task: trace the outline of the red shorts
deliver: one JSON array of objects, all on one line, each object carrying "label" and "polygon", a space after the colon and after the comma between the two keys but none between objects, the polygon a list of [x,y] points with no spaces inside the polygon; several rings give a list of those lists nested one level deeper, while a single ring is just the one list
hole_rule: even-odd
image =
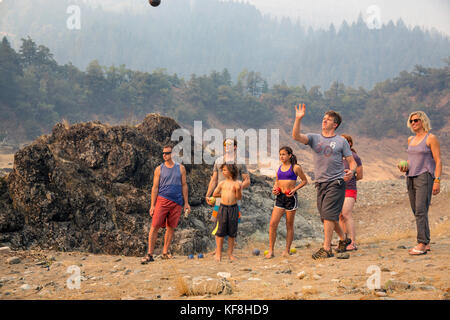
[{"label": "red shorts", "polygon": [[152,227],[156,227],[163,228],[167,226],[172,228],[176,228],[178,224],[181,214],[182,206],[172,201],[159,196],[158,195],[156,202],[155,209],[152,220]]},{"label": "red shorts", "polygon": [[345,197],[350,197],[355,199],[356,202],[357,196],[357,190],[355,190],[347,189],[345,193]]}]

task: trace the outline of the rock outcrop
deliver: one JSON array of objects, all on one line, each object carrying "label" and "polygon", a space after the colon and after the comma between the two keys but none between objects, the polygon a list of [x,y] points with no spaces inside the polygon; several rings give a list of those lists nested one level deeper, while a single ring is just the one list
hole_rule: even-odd
[{"label": "rock outcrop", "polygon": [[[13,171],[5,178],[0,178],[0,242],[13,248],[23,248],[37,247],[67,251],[78,250],[98,253],[132,255],[143,255],[147,247],[147,236],[151,221],[148,213],[154,169],[162,162],[161,151],[163,146],[170,142],[171,133],[180,126],[173,119],[150,113],[139,126],[110,126],[96,121],[71,125],[60,123],[54,126],[51,134],[41,137],[15,154]],[[180,254],[203,252],[214,247],[214,240],[210,233],[213,226],[209,220],[211,209],[203,200],[212,170],[211,166],[204,165],[186,165],[189,196],[192,212],[187,219],[181,219],[173,241],[173,251]],[[245,214],[239,228],[239,237],[248,237],[257,231],[265,234],[273,205],[270,192],[271,179],[252,176],[252,187],[244,192],[243,210]],[[301,227],[303,235],[308,234],[313,235],[314,229],[303,223]]]}]

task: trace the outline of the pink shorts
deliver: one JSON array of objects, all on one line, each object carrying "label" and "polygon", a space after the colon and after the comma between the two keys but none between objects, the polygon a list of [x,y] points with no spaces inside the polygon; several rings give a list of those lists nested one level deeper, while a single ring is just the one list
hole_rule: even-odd
[{"label": "pink shorts", "polygon": [[345,197],[350,197],[355,199],[356,202],[357,196],[357,190],[355,190],[347,189],[345,193]]},{"label": "pink shorts", "polygon": [[159,196],[158,195],[156,202],[155,209],[152,220],[152,227],[156,227],[163,228],[167,226],[172,228],[176,228],[178,224],[181,214],[182,206],[172,201]]}]

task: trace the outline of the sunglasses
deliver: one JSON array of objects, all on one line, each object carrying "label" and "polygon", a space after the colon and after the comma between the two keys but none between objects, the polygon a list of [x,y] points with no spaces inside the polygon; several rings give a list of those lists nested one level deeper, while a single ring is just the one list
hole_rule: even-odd
[{"label": "sunglasses", "polygon": [[410,119],[409,122],[411,125],[413,122],[416,123],[420,121],[420,119]]},{"label": "sunglasses", "polygon": [[168,155],[172,153],[173,152],[163,152],[163,155]]}]

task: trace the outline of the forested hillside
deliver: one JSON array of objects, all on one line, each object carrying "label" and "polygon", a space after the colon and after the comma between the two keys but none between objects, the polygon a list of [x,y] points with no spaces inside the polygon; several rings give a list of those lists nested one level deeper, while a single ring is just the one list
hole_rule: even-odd
[{"label": "forested hillside", "polygon": [[242,70],[234,82],[227,69],[212,72],[207,75],[193,75],[187,80],[158,68],[151,73],[132,70],[124,66],[102,66],[94,59],[83,72],[72,64],[59,65],[55,60],[52,53],[46,46],[36,44],[31,38],[23,39],[18,52],[12,48],[6,36],[0,44],[0,140],[22,141],[31,140],[44,133],[48,133],[56,122],[66,119],[71,123],[90,120],[99,120],[114,123],[121,122],[132,124],[136,121],[141,121],[147,113],[156,112],[172,117],[185,126],[192,126],[194,120],[204,120],[204,127],[219,122],[230,128],[262,128],[272,125],[285,126],[286,119],[282,116],[293,112],[293,105],[303,102],[308,105],[308,112],[305,120],[311,123],[319,123],[325,110],[334,109],[342,113],[345,120],[343,127],[367,136],[380,137],[408,134],[405,124],[407,115],[414,110],[424,110],[430,115],[435,131],[447,124],[450,104],[450,59],[446,59],[446,66],[438,69],[418,66],[411,72],[402,72],[396,77],[376,84],[373,90],[357,89],[335,81],[328,90],[323,90],[318,86],[289,86],[284,82],[270,86],[259,72]]},{"label": "forested hillside", "polygon": [[[126,0],[133,3],[134,10],[106,11],[100,7],[95,8],[80,0],[63,1],[59,0],[3,0],[0,4],[0,34],[6,35],[17,51],[21,43],[20,39],[28,36],[50,48],[59,63],[65,64],[70,62],[78,68],[84,70],[92,60],[98,60],[100,65],[117,66],[124,64],[131,69],[149,72],[163,67],[171,74],[176,73],[179,77],[188,78],[193,74],[209,74],[214,70],[227,70],[234,81],[243,69],[258,71],[270,86],[285,80],[289,85],[312,87],[318,85],[327,90],[335,80],[357,88],[361,86],[370,90],[375,83],[394,77],[401,71],[412,71],[415,65],[427,67],[444,67],[443,60],[450,54],[450,42],[449,37],[417,27],[408,27],[402,20],[392,21],[378,29],[369,29],[361,15],[355,22],[329,26],[328,30],[315,30],[301,26],[301,20],[295,23],[288,19],[277,20],[263,15],[252,5],[240,2],[224,2],[217,0],[175,0],[165,1],[157,8],[150,7],[146,0]],[[73,4],[79,7],[80,29],[71,29],[66,26],[75,14],[67,9]]]}]

